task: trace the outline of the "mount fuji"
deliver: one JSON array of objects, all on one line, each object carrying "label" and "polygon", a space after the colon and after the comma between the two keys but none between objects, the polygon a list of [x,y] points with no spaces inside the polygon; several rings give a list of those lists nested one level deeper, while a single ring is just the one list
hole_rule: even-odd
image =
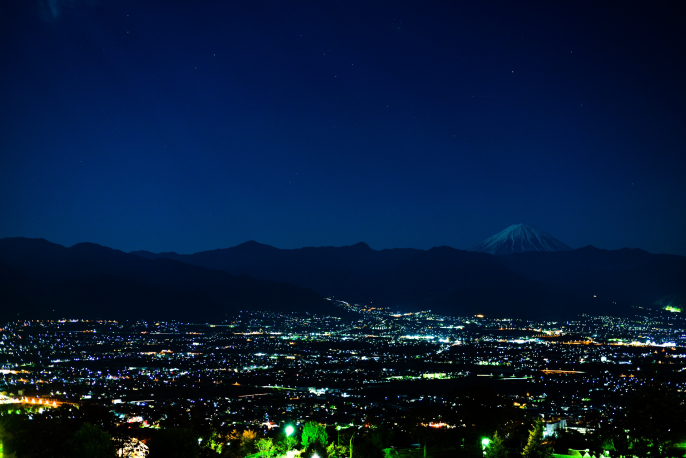
[{"label": "mount fuji", "polygon": [[485,240],[469,250],[484,253],[495,255],[506,255],[516,253],[531,251],[547,252],[562,251],[571,251],[571,248],[544,231],[530,224],[523,223],[513,225]]}]

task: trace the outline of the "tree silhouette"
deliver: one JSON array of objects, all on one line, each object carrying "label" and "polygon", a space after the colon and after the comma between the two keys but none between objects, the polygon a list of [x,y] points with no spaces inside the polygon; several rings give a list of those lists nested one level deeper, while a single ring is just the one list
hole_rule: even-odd
[{"label": "tree silhouette", "polygon": [[686,409],[678,392],[664,384],[651,384],[638,391],[632,399],[627,409],[623,427],[629,432],[631,452],[636,456],[647,455],[657,457],[669,456],[674,453],[670,450],[676,443],[686,440]]},{"label": "tree silhouette", "polygon": [[276,447],[273,442],[272,438],[263,438],[256,441],[256,446],[261,458],[270,458],[276,451]]},{"label": "tree silhouette", "polygon": [[113,458],[117,455],[110,435],[100,428],[89,423],[85,423],[75,433],[73,439],[73,458]]},{"label": "tree silhouette", "polygon": [[485,450],[485,458],[507,458],[508,454],[506,449],[504,445],[504,441],[496,431]]},{"label": "tree silhouette", "polygon": [[347,458],[349,455],[349,447],[342,445],[338,445],[334,442],[331,442],[327,448],[327,454],[329,458]]},{"label": "tree silhouette", "polygon": [[307,449],[311,444],[318,443],[324,448],[327,448],[328,438],[325,428],[321,425],[315,422],[309,422],[304,425],[302,435],[301,437],[302,447],[303,450]]},{"label": "tree silhouette", "polygon": [[2,418],[2,437],[5,456],[12,454],[24,458],[71,458],[72,454],[71,440],[73,432],[72,423],[41,418],[30,419],[17,415]]},{"label": "tree silhouette", "polygon": [[543,421],[537,418],[534,422],[533,426],[529,433],[529,439],[522,453],[522,458],[553,458],[551,447],[543,442]]},{"label": "tree silhouette", "polygon": [[198,435],[190,429],[186,428],[170,428],[157,431],[150,443],[150,458],[197,458],[199,454]]}]

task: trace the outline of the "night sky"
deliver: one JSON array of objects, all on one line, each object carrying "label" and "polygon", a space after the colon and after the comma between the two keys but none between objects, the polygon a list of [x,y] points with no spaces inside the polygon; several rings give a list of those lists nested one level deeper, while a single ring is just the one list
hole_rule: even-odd
[{"label": "night sky", "polygon": [[0,237],[39,237],[68,246],[87,241],[125,250],[193,252],[233,246],[252,239],[281,248],[367,243],[373,248],[449,246],[466,249],[510,225],[527,221],[572,247],[640,248],[653,252],[686,255],[686,30],[681,2],[609,2],[305,1],[1,0],[0,9]]}]

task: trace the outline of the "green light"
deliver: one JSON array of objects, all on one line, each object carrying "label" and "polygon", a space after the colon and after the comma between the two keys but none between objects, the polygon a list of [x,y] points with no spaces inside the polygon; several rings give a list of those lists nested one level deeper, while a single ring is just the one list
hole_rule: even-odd
[{"label": "green light", "polygon": [[489,446],[491,441],[489,438],[482,438],[481,443],[483,449],[485,450],[485,448]]},{"label": "green light", "polygon": [[675,306],[668,305],[663,308],[663,310],[675,313],[679,313],[681,312],[681,308],[673,307]]},{"label": "green light", "polygon": [[285,430],[287,438],[288,437],[292,435],[294,431],[294,427],[292,425],[288,425]]}]

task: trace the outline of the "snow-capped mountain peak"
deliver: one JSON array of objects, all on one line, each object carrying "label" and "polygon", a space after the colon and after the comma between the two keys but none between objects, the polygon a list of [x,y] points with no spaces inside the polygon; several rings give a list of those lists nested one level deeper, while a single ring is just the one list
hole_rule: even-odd
[{"label": "snow-capped mountain peak", "polygon": [[530,224],[523,223],[513,225],[487,239],[469,250],[486,253],[494,255],[504,255],[528,251],[568,251],[572,250],[571,248],[544,231]]}]

